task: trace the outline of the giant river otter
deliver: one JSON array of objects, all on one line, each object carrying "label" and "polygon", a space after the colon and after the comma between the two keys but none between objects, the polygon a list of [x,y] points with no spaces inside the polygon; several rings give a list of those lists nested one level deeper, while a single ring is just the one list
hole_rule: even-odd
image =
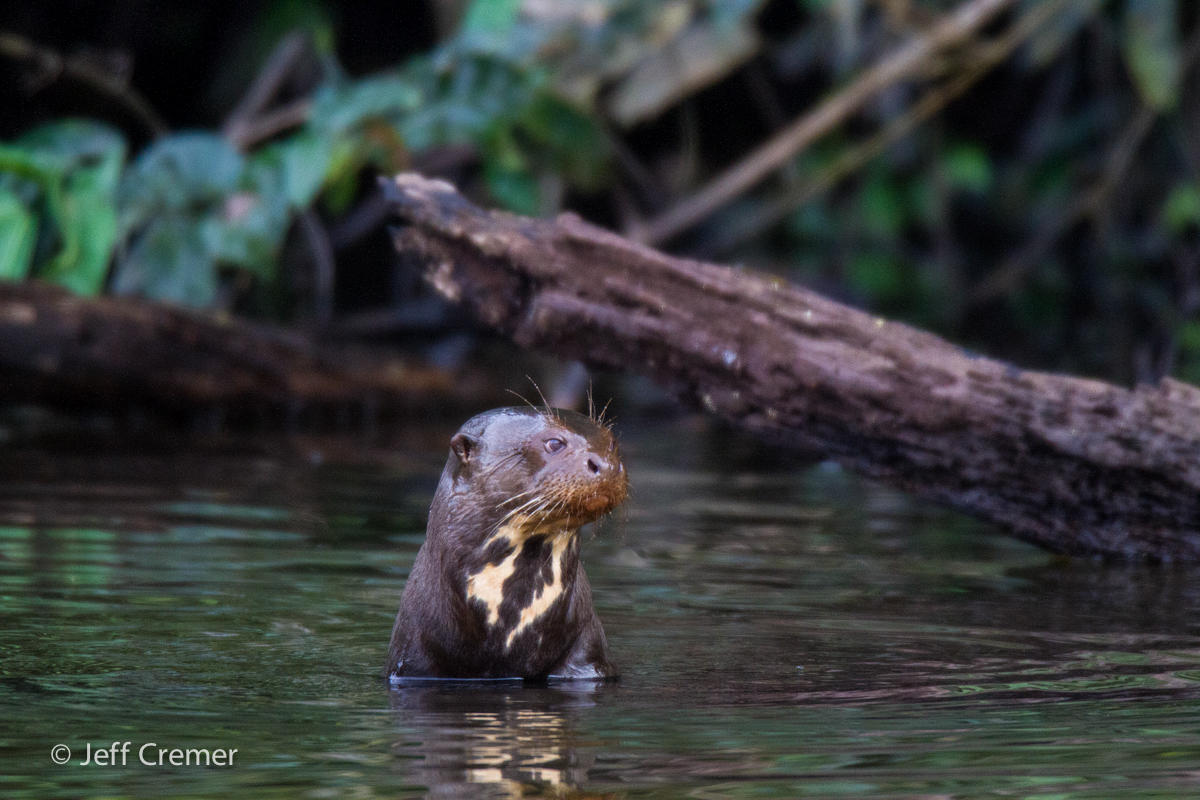
[{"label": "giant river otter", "polygon": [[500,408],[470,418],[451,439],[451,450],[431,506],[426,536],[405,586],[392,634],[386,670],[393,682],[409,678],[609,678],[617,674],[609,658],[604,631],[592,605],[591,590],[579,558],[579,527],[611,511],[626,498],[628,483],[614,437],[604,422],[572,411],[529,407]]}]

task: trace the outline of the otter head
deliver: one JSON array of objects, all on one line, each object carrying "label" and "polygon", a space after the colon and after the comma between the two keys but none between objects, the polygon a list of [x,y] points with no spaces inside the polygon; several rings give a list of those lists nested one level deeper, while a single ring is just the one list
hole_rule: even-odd
[{"label": "otter head", "polygon": [[481,515],[475,527],[484,538],[501,525],[511,525],[530,533],[573,530],[610,512],[627,497],[628,482],[614,435],[604,423],[571,410],[512,407],[487,411],[467,421],[451,439],[451,451],[446,469],[450,482],[450,506],[460,497],[471,496],[470,508]]}]

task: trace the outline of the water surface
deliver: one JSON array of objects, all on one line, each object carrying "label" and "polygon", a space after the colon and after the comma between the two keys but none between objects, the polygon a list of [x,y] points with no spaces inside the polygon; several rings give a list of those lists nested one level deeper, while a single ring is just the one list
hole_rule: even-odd
[{"label": "water surface", "polygon": [[[424,516],[452,430],[429,426],[379,442],[294,439],[131,451],[69,445],[7,448],[0,469],[0,753],[0,797],[17,798],[104,796],[391,797],[524,797],[1183,798],[1200,794],[1200,571],[1059,560],[960,516],[922,504],[824,465],[805,465],[694,425],[643,425],[621,431],[635,494],[624,513],[587,536],[584,558],[622,680],[614,685],[389,687],[378,678],[403,580],[423,536]],[[164,748],[238,748],[232,766],[142,766],[134,755],[145,742]],[[130,741],[128,763],[83,766],[84,752]],[[64,766],[50,760],[57,743],[73,751]]]}]

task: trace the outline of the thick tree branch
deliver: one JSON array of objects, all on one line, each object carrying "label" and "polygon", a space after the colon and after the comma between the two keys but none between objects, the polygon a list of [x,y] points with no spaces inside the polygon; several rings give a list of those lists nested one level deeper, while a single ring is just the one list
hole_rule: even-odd
[{"label": "thick tree branch", "polygon": [[746,429],[817,450],[866,475],[1004,525],[1016,535],[1059,552],[1200,561],[1200,389],[1173,381],[1131,390],[1092,380],[1027,371],[967,352],[932,335],[849,308],[774,278],[664,255],[566,215],[550,222],[479,210],[445,183],[403,174],[384,186],[395,211],[407,225],[395,233],[396,248],[422,265],[432,286],[522,346],[650,375],[679,395]]},{"label": "thick tree branch", "polygon": [[372,425],[371,416],[387,417],[416,408],[432,408],[451,403],[462,388],[447,372],[316,343],[304,336],[279,329],[146,301],[123,298],[81,298],[51,285],[30,283],[0,283],[0,382],[6,400],[99,408],[130,409],[184,418],[216,411],[229,420],[283,426],[347,415]]}]

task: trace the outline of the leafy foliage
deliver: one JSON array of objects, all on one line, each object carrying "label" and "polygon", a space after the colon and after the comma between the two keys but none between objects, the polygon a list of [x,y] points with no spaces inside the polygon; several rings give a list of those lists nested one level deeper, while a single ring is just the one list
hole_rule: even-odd
[{"label": "leafy foliage", "polygon": [[36,240],[36,219],[17,194],[11,190],[3,189],[0,193],[0,279],[17,280],[24,278],[29,274],[32,263],[33,246]]},{"label": "leafy foliage", "polygon": [[1150,107],[1160,110],[1170,109],[1178,102],[1181,76],[1181,52],[1176,20],[1178,12],[1176,0],[1128,0],[1124,22],[1122,53],[1128,65],[1131,77],[1144,102]]},{"label": "leafy foliage", "polygon": [[[603,222],[654,217],[742,158],[791,118],[805,115],[829,94],[958,4],[939,0],[868,4],[850,0],[613,0],[560,4],[528,0],[469,0],[453,33],[427,51],[385,72],[352,78],[337,64],[335,5],[321,0],[277,0],[232,60],[251,64],[299,25],[310,31],[321,74],[304,89],[305,121],[239,150],[216,132],[177,131],[133,152],[121,132],[94,122],[67,120],[47,124],[0,145],[0,279],[46,278],[87,294],[110,289],[208,308],[227,301],[229,285],[274,285],[292,219],[315,208],[326,218],[341,218],[362,201],[366,174],[398,171],[445,147],[472,153],[469,187],[489,202],[532,216],[556,213],[565,199],[587,201]],[[1122,379],[1151,379],[1166,370],[1200,382],[1200,186],[1196,92],[1199,15],[1179,0],[1070,0],[1030,31],[993,76],[845,174],[838,170],[865,138],[896,123],[921,98],[966,69],[986,44],[969,43],[922,74],[881,94],[853,120],[797,154],[785,175],[737,198],[671,247],[777,270],[865,306],[928,326],[980,349],[1036,366],[1084,371]],[[771,210],[768,234],[707,253],[704,242]],[[987,35],[1042,7],[1051,0],[1021,0]],[[796,185],[821,186],[790,206],[779,204]],[[682,42],[711,43],[688,51],[687,65],[679,61]]]},{"label": "leafy foliage", "polygon": [[[66,121],[36,128],[9,145],[0,147],[0,250],[5,261],[0,262],[0,276],[11,279],[33,276],[56,282],[80,293],[94,293],[102,286],[117,236],[114,196],[125,154],[125,144],[118,134],[101,124],[79,121]],[[41,224],[48,219],[53,225]]]},{"label": "leafy foliage", "polygon": [[535,54],[552,30],[532,28],[520,33],[513,26],[519,3],[480,2],[471,5],[459,34],[432,53],[391,72],[353,81],[335,72],[315,93],[308,121],[295,132],[243,155],[218,134],[196,131],[177,132],[154,142],[126,165],[126,145],[118,132],[93,123],[67,121],[37,129],[0,150],[0,278],[41,277],[88,295],[103,290],[107,279],[112,289],[204,308],[217,302],[222,270],[234,269],[268,282],[276,278],[278,254],[292,217],[322,195],[331,213],[344,213],[359,192],[359,175],[366,167],[388,172],[404,168],[413,153],[444,145],[468,144],[480,149],[486,183],[495,201],[530,215],[549,211],[542,196],[543,175],[553,175],[585,189],[596,189],[605,182],[605,142],[591,113],[555,89]]},{"label": "leafy foliage", "polygon": [[[865,306],[902,317],[1021,364],[1085,372],[1125,381],[1153,380],[1165,372],[1200,382],[1200,353],[1193,330],[1200,311],[1200,151],[1196,147],[1195,89],[1200,19],[1174,0],[1067,3],[1029,37],[992,80],[842,181],[796,207],[774,238],[747,242],[721,255],[776,265]],[[796,47],[812,75],[840,61],[873,58],[886,25],[898,19],[833,1],[809,4],[813,34]],[[839,130],[796,158],[797,181],[819,183],[861,139]],[[771,205],[776,197],[769,187],[712,220],[716,229]],[[892,97],[865,112],[857,127],[885,129],[899,116]],[[1045,3],[1027,0],[1021,11],[1033,12]],[[970,56],[949,70],[969,67]]]}]

